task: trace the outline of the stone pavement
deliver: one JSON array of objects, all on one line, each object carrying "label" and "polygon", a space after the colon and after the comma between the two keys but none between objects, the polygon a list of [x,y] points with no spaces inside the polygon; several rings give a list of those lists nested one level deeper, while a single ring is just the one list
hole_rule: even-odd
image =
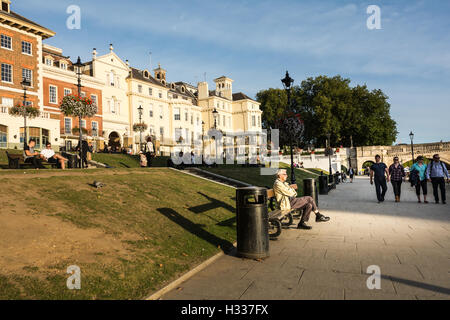
[{"label": "stone pavement", "polygon": [[[358,177],[354,183],[341,184],[327,196],[319,197],[321,211],[332,218],[330,223],[316,224],[311,218],[312,232],[294,229],[284,230],[278,241],[270,241],[270,257],[262,262],[241,259],[233,256],[224,256],[177,288],[163,296],[162,300],[233,300],[237,299],[248,300],[293,300],[326,299],[330,300],[355,299],[450,299],[450,205],[434,204],[434,198],[430,197],[430,205],[418,204],[413,190],[408,183],[403,184],[403,203],[395,203],[391,185],[384,204],[377,204],[374,188],[366,177]],[[368,290],[367,285],[367,266],[376,265],[380,267],[382,277],[380,290]]]}]

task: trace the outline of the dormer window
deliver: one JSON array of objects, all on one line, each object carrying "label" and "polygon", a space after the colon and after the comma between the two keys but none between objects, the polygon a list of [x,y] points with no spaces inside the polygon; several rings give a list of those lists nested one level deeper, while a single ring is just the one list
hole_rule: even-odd
[{"label": "dormer window", "polygon": [[60,68],[64,70],[67,70],[67,63],[62,61],[60,61]]},{"label": "dormer window", "polygon": [[45,60],[45,64],[48,66],[53,66],[53,59],[49,58],[46,58]]},{"label": "dormer window", "polygon": [[174,90],[175,88],[175,86],[172,82],[171,87],[171,89]]},{"label": "dormer window", "polygon": [[10,1],[2,1],[2,11],[10,13]]},{"label": "dormer window", "polygon": [[181,92],[184,93],[185,93],[185,88],[183,85],[181,88]]},{"label": "dormer window", "polygon": [[149,77],[149,73],[146,69],[144,72],[144,77],[148,79]]}]

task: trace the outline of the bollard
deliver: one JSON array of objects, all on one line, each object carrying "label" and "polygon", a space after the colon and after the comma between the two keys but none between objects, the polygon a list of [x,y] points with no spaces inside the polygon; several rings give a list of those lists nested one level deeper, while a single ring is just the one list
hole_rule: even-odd
[{"label": "bollard", "polygon": [[305,179],[303,180],[304,186],[304,196],[308,196],[312,197],[315,201],[318,206],[318,200],[317,185],[315,179]]},{"label": "bollard", "polygon": [[260,259],[269,257],[269,227],[267,201],[267,189],[256,187],[246,187],[244,188],[238,188],[236,192],[237,229],[237,255],[244,258],[255,259]]},{"label": "bollard", "polygon": [[323,176],[319,176],[319,194],[322,195],[328,195],[328,177],[324,175]]}]

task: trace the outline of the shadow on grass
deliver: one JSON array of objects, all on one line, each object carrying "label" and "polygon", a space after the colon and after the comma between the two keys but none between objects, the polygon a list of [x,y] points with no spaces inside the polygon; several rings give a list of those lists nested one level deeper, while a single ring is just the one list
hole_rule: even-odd
[{"label": "shadow on grass", "polygon": [[194,207],[188,208],[188,210],[194,213],[198,214],[205,213],[205,212],[219,208],[223,208],[233,213],[235,213],[235,208],[227,203],[226,203],[222,201],[211,197],[201,192],[197,193],[204,197],[211,202]]},{"label": "shadow on grass", "polygon": [[180,214],[174,210],[170,208],[159,208],[158,211],[169,219],[183,228],[187,231],[200,238],[208,242],[216,247],[220,247],[220,248],[225,254],[230,255],[234,254],[235,249],[232,243],[226,240],[220,238],[214,235],[203,229],[199,225],[194,223]]}]

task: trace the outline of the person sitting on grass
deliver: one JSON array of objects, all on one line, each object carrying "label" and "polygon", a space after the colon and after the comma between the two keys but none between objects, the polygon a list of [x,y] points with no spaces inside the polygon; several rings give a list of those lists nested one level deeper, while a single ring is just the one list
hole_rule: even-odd
[{"label": "person sitting on grass", "polygon": [[30,139],[28,144],[24,148],[24,162],[32,164],[35,169],[45,169],[39,156],[39,152],[35,152],[34,148],[36,144],[36,142],[34,139]]},{"label": "person sitting on grass", "polygon": [[305,223],[309,221],[309,219],[312,210],[316,215],[316,222],[327,222],[331,219],[321,214],[320,213],[316,204],[316,203],[312,197],[305,197],[297,198],[297,193],[298,185],[290,185],[286,181],[288,177],[286,170],[282,169],[277,171],[277,179],[274,184],[274,191],[275,195],[279,208],[283,211],[288,210],[292,210],[303,209],[303,213],[299,224],[297,228],[302,229],[309,230],[313,228]]},{"label": "person sitting on grass", "polygon": [[52,164],[60,164],[62,170],[65,170],[65,162],[69,160],[65,158],[60,155],[56,154],[52,148],[50,142],[47,142],[46,147],[46,148],[42,150],[40,154],[40,158],[45,161]]}]

